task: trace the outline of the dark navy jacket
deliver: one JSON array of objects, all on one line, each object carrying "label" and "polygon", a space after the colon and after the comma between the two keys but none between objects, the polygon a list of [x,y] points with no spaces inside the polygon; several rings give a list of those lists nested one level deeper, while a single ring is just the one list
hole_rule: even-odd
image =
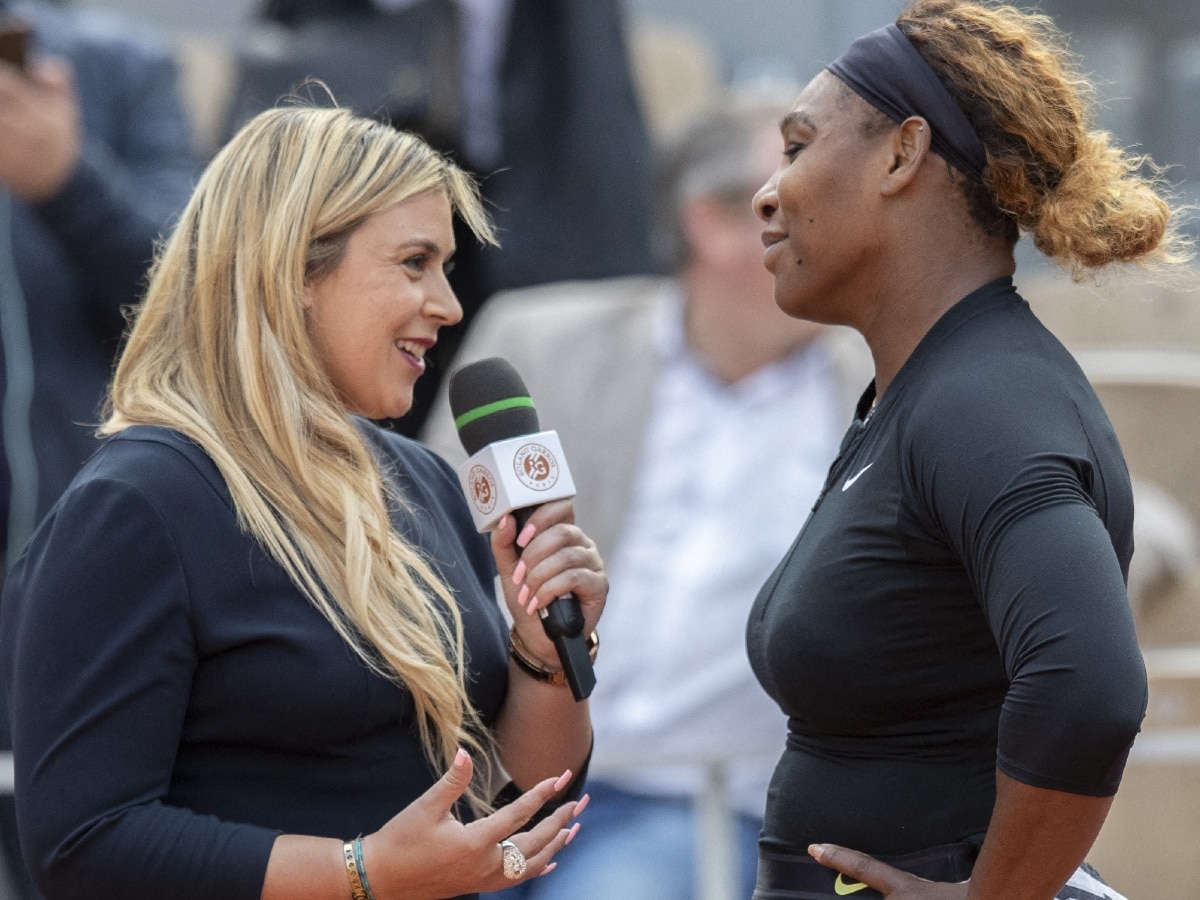
[{"label": "dark navy jacket", "polygon": [[[9,576],[0,613],[0,681],[12,711],[18,815],[25,857],[46,897],[97,900],[258,900],[274,838],[281,832],[345,838],[377,830],[438,778],[423,756],[409,692],[370,670],[286,575],[237,524],[232,500],[214,463],[193,442],[168,429],[138,425],[105,442],[40,526]],[[492,726],[507,693],[506,627],[494,595],[494,565],[485,539],[475,532],[457,480],[449,466],[417,442],[367,426],[405,506],[393,511],[393,523],[436,569],[459,602],[469,665],[468,693],[486,726]]]}]

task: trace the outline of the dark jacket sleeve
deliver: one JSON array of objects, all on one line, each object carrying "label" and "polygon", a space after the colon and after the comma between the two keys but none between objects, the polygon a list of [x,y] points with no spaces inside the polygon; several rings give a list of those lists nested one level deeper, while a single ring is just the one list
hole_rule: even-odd
[{"label": "dark jacket sleeve", "polygon": [[[924,486],[928,514],[962,561],[998,645],[1010,683],[1000,717],[997,764],[1001,772],[1033,786],[1086,795],[1110,796],[1116,792],[1125,762],[1146,708],[1146,677],[1125,590],[1124,571],[1131,548],[1124,543],[1133,508],[1126,470],[1113,439],[1111,454],[1101,443],[1102,412],[1097,404],[1079,409],[1066,395],[1038,395],[1036,374],[1024,395],[1017,379],[960,397],[951,385],[929,404],[935,411],[918,419],[939,425],[913,443],[925,449],[916,462],[915,483]],[[1090,415],[1097,418],[1095,445],[1086,422]]]},{"label": "dark jacket sleeve", "polygon": [[26,861],[47,900],[87,897],[91,900],[133,900],[169,897],[258,900],[276,832],[234,824],[165,804],[197,659],[189,587],[169,523],[152,503],[132,486],[109,480],[89,480],[72,487],[41,527],[7,581],[0,619],[1,672],[12,718],[18,819]]},{"label": "dark jacket sleeve", "polygon": [[491,291],[552,282],[657,272],[651,249],[651,142],[638,99],[628,56],[623,5],[615,0],[513,0],[500,86],[503,157],[499,166],[483,186],[503,235],[503,249],[489,249],[483,253]]},{"label": "dark jacket sleeve", "polygon": [[84,148],[76,170],[56,196],[36,207],[37,213],[66,250],[87,281],[87,303],[106,334],[119,335],[123,329],[121,307],[138,300],[156,242],[171,229],[191,192],[197,170],[190,129],[179,91],[177,65],[165,49],[143,35],[118,35],[107,30],[98,33],[52,18],[46,22],[45,53],[64,55],[72,65],[84,119]]}]

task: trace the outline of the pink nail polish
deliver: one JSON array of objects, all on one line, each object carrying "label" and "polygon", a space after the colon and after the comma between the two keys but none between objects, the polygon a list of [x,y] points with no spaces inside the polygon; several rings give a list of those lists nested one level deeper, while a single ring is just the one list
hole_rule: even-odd
[{"label": "pink nail polish", "polygon": [[567,832],[567,840],[563,844],[564,847],[572,841],[575,840],[575,835],[579,834],[579,823],[577,822],[571,826],[571,830]]},{"label": "pink nail polish", "polygon": [[519,561],[512,574],[512,581],[514,585],[520,585],[524,579],[526,568],[523,561]]},{"label": "pink nail polish", "polygon": [[524,608],[527,606],[529,590],[527,585],[522,585],[518,595],[517,602],[519,607]]},{"label": "pink nail polish", "polygon": [[549,873],[553,871],[557,866],[557,862],[552,862],[547,865],[541,874],[544,875]]},{"label": "pink nail polish", "polygon": [[568,769],[558,778],[554,784],[554,789],[556,792],[561,790],[570,782],[572,775],[571,771]]},{"label": "pink nail polish", "polygon": [[532,616],[537,610],[537,605],[538,601],[535,594],[530,600],[527,606],[527,613]]},{"label": "pink nail polish", "polygon": [[517,546],[524,548],[530,542],[537,531],[536,527],[531,523],[527,523],[518,536],[516,540]]},{"label": "pink nail polish", "polygon": [[578,816],[588,806],[590,799],[590,795],[586,794],[576,803],[573,813],[573,817]]}]

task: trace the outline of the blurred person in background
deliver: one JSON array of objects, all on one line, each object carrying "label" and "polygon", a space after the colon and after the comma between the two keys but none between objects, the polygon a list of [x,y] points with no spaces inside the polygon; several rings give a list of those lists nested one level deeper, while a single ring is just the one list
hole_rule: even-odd
[{"label": "blurred person in background", "polygon": [[[178,90],[176,66],[163,44],[140,26],[43,3],[8,4],[0,0],[0,11],[30,27],[29,50],[24,71],[0,61],[0,335],[3,353],[2,491],[0,495],[0,550],[10,566],[37,523],[98,445],[93,433],[125,321],[121,310],[139,299],[156,239],[169,227],[190,193],[195,171],[189,127]],[[0,798],[0,826],[10,869],[32,897],[16,848],[11,796]],[[9,748],[8,716],[0,712],[0,747]]]},{"label": "blurred person in background", "polygon": [[986,0],[915,0],[887,27],[861,37],[807,85],[783,121],[780,167],[755,196],[777,303],[792,317],[854,327],[871,349],[876,379],[865,391],[813,513],[755,601],[746,633],[751,664],[764,687],[788,716],[788,737],[770,785],[755,900],[883,896],[892,900],[1090,900],[1120,897],[1084,861],[1112,803],[1146,707],[1147,680],[1124,584],[1133,548],[1134,494],[1112,425],[1079,365],[1034,315],[1014,286],[1016,243],[1027,232],[1039,251],[1080,277],[1113,264],[1172,267],[1191,255],[1154,166],[1125,153],[1094,127],[1087,80],[1077,72],[1062,35],[1045,16]]},{"label": "blurred person in background", "polygon": [[[727,757],[730,795],[736,810],[740,896],[750,895],[770,764],[762,752],[783,738],[786,722],[755,684],[744,649],[745,620],[755,591],[788,545],[815,498],[870,368],[865,346],[854,333],[787,318],[775,305],[750,198],[775,165],[782,101],[734,100],[701,112],[671,139],[661,154],[657,190],[659,255],[672,278],[629,278],[556,284],[502,293],[488,303],[463,345],[461,363],[497,354],[511,361],[527,383],[544,425],[559,432],[577,487],[578,518],[611,562],[604,651],[591,701],[598,752],[633,758],[630,767],[592,775],[587,847],[572,845],[553,884],[530,883],[500,896],[544,900],[689,900],[696,895],[696,801],[706,782],[702,760]],[[443,391],[426,425],[424,439],[451,460],[463,458]],[[648,752],[669,764],[635,762]]]},{"label": "blurred person in background", "polygon": [[656,270],[649,244],[651,143],[636,94],[628,53],[625,18],[618,0],[268,0],[239,55],[239,81],[230,113],[229,132],[312,77],[324,80],[340,105],[418,133],[483,177],[483,190],[502,238],[501,248],[480,248],[464,238],[452,279],[464,311],[463,322],[446,330],[429,360],[430,371],[418,386],[412,410],[393,428],[414,436],[424,420],[436,388],[478,309],[494,291],[565,280],[652,273]]}]

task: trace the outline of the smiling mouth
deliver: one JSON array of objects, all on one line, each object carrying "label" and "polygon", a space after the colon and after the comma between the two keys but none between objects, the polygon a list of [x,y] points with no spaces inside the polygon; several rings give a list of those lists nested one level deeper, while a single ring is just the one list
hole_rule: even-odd
[{"label": "smiling mouth", "polygon": [[425,354],[430,346],[419,342],[407,340],[397,340],[394,345],[409,361],[411,365],[419,371],[424,372],[426,365]]}]

